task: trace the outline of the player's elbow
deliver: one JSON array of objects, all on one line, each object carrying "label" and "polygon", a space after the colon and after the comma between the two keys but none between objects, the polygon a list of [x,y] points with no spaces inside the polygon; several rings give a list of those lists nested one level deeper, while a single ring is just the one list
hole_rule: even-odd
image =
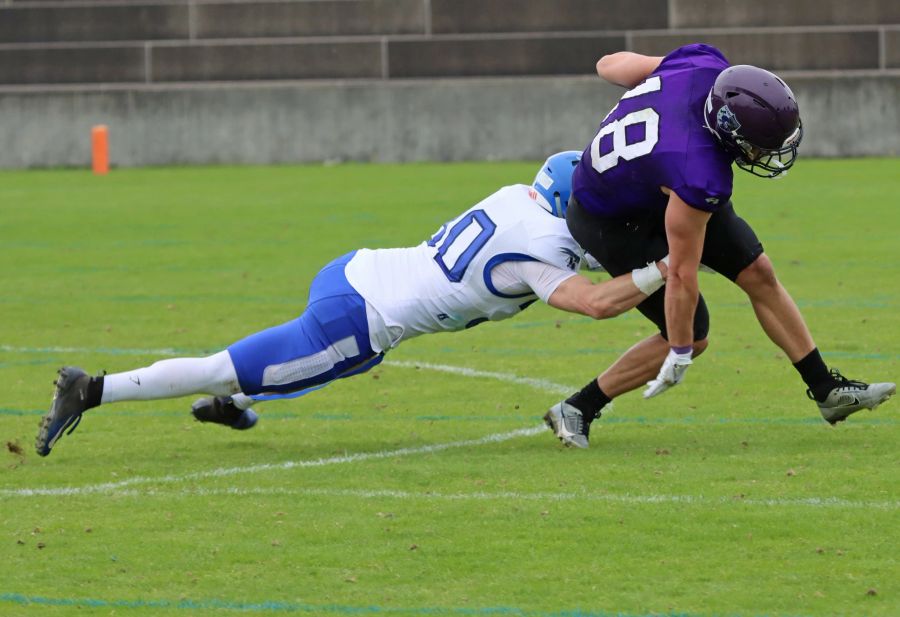
[{"label": "player's elbow", "polygon": [[603,56],[596,62],[596,69],[598,76],[614,84],[619,84],[619,79],[618,70],[623,61],[623,54],[626,52],[617,52]]},{"label": "player's elbow", "polygon": [[608,54],[603,56],[597,61],[596,66],[596,72],[600,77],[606,79],[605,74],[611,61],[611,55]]},{"label": "player's elbow", "polygon": [[640,83],[655,70],[662,58],[623,51],[602,56],[595,66],[599,76],[609,82],[627,88],[632,88]]}]

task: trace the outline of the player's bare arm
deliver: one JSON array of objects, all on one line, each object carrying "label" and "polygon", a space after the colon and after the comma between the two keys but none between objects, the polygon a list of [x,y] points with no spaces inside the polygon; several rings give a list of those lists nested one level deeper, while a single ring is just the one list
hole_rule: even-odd
[{"label": "player's bare arm", "polygon": [[[614,317],[634,307],[648,296],[638,288],[631,274],[626,274],[596,284],[583,275],[576,275],[562,282],[549,298],[548,303],[555,308],[588,316],[594,319],[604,319]],[[667,265],[660,260],[656,265],[664,278],[667,271]]]},{"label": "player's bare arm", "polygon": [[659,65],[663,58],[659,56],[648,56],[631,52],[623,51],[603,56],[596,64],[596,69],[599,76],[609,82],[630,89],[634,87],[646,79]]},{"label": "player's bare arm", "polygon": [[706,226],[711,214],[692,208],[673,191],[663,188],[663,192],[669,195],[665,214],[666,232],[670,250],[670,258],[664,309],[670,350],[662,365],[656,378],[648,382],[643,394],[645,398],[657,396],[681,382],[687,369],[691,364],[694,347],[694,317],[699,297],[697,275],[703,248]]},{"label": "player's bare arm", "polygon": [[665,313],[669,342],[672,347],[682,348],[693,346],[693,319],[699,296],[699,289],[697,275],[703,247],[706,226],[711,214],[692,207],[685,202],[673,191],[668,191],[669,195],[665,218],[666,233],[670,251],[670,258],[665,299]]}]

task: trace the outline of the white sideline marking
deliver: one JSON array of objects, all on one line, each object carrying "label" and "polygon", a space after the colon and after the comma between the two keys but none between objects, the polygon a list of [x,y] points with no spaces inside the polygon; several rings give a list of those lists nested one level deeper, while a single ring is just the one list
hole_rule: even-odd
[{"label": "white sideline marking", "polygon": [[565,501],[580,500],[632,504],[660,504],[719,505],[729,504],[779,507],[792,506],[854,508],[893,510],[900,508],[900,502],[866,502],[845,500],[839,498],[767,499],[712,497],[686,495],[648,495],[589,493],[585,492],[537,493],[501,491],[497,492],[454,493],[428,492],[415,492],[399,490],[349,489],[290,489],[282,488],[244,489],[231,487],[223,489],[186,488],[179,491],[157,491],[150,489],[143,491],[134,491],[136,495],[159,496],[182,495],[186,496],[247,495],[273,495],[351,497],[366,499],[388,498],[397,499],[466,501],[471,500],[552,501]]},{"label": "white sideline marking", "polygon": [[477,370],[464,367],[459,367],[448,365],[409,361],[393,361],[385,360],[382,364],[406,368],[420,368],[470,377],[485,377],[516,384],[530,386],[536,389],[559,394],[571,394],[575,388],[546,380],[521,377],[512,374]]},{"label": "white sideline marking", "polygon": [[544,424],[536,427],[526,428],[490,435],[476,439],[383,451],[361,453],[318,459],[263,464],[241,467],[222,468],[186,474],[155,477],[138,476],[120,481],[75,487],[0,489],[0,496],[9,497],[54,496],[69,496],[105,492],[115,492],[122,488],[140,484],[175,483],[203,479],[286,469],[316,467],[370,460],[384,459],[408,455],[433,453],[451,449],[497,443],[524,436],[531,436],[548,430]]},{"label": "white sideline marking", "polygon": [[[714,497],[687,495],[652,495],[612,494],[583,492],[518,492],[510,491],[461,493],[419,492],[390,489],[300,489],[278,487],[268,488],[205,488],[189,487],[169,490],[153,488],[120,490],[116,488],[95,491],[117,496],[140,497],[278,496],[321,497],[346,497],[364,499],[430,500],[463,501],[538,501],[542,502],[585,501],[626,504],[650,505],[661,504],[681,504],[694,506],[729,505],[739,506],[837,508],[879,510],[889,511],[900,509],[900,501],[855,501],[832,497],[823,498],[769,499]],[[37,492],[24,494],[20,491],[17,496],[36,496]]]},{"label": "white sideline marking", "polygon": [[35,348],[29,347],[20,347],[8,345],[0,345],[0,351],[4,352],[27,353],[61,353],[94,354],[112,353],[115,355],[142,355],[171,356],[175,357],[184,356],[192,357],[204,354],[195,354],[187,353],[170,348],[156,349],[136,349],[120,348],[110,349],[78,347],[68,347],[52,346]]}]

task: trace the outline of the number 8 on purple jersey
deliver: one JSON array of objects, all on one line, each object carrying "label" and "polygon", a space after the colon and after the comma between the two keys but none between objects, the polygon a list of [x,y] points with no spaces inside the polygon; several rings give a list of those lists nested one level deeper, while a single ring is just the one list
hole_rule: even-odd
[{"label": "number 8 on purple jersey", "polygon": [[668,199],[659,187],[670,188],[689,205],[712,213],[730,200],[733,180],[732,159],[704,125],[703,110],[708,93],[720,72],[730,65],[716,48],[698,44],[679,48],[665,57],[655,71],[639,85],[625,93],[603,120],[597,133],[585,151],[573,176],[573,194],[586,211],[606,217],[629,218],[644,212],[665,209]]}]

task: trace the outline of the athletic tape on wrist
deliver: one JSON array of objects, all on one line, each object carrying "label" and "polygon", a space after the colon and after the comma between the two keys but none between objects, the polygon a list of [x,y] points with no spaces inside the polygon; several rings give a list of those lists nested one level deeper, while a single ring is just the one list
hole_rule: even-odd
[{"label": "athletic tape on wrist", "polygon": [[661,273],[655,262],[649,264],[645,267],[640,269],[636,269],[632,271],[632,277],[633,281],[640,291],[646,295],[650,295],[659,289],[665,284]]}]

